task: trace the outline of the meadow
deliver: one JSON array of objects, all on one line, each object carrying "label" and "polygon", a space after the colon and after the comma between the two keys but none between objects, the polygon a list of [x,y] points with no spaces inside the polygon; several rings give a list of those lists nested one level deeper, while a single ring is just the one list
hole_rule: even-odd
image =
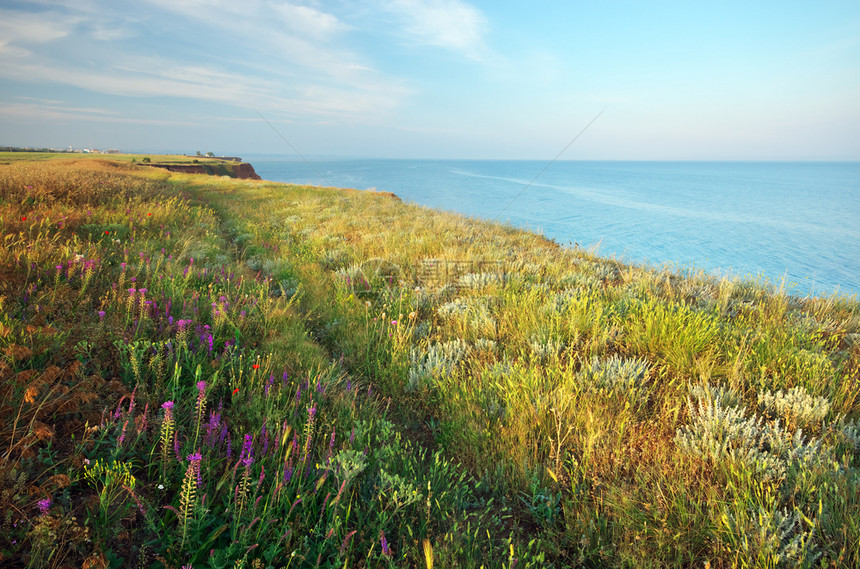
[{"label": "meadow", "polygon": [[860,309],[857,299],[838,296],[799,298],[766,281],[717,279],[696,271],[629,265],[513,228],[423,208],[380,193],[170,173],[121,161],[61,156],[40,161],[15,160],[0,166],[0,498],[0,563],[5,567],[427,567],[855,567],[860,565]]}]

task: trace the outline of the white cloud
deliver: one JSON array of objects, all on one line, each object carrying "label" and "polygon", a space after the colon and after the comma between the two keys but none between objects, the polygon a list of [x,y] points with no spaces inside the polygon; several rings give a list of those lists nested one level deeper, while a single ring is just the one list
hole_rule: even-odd
[{"label": "white cloud", "polygon": [[481,11],[459,0],[388,0],[382,3],[381,8],[402,18],[404,23],[404,33],[407,40],[420,45],[428,45],[443,48],[460,53],[472,59],[479,60],[484,58],[486,49],[483,37],[487,27],[487,21]]},{"label": "white cloud", "polygon": [[17,120],[26,119],[34,119],[42,121],[49,120],[81,120],[91,122],[126,124],[167,125],[176,126],[198,126],[197,124],[184,121],[153,119],[143,119],[118,115],[117,113],[99,108],[66,106],[52,101],[22,103],[8,103],[0,102],[0,117]]},{"label": "white cloud", "polygon": [[[244,109],[256,108],[283,117],[338,119],[353,122],[370,122],[392,111],[409,92],[401,82],[378,71],[359,53],[350,48],[342,36],[352,28],[334,15],[302,4],[253,0],[241,3],[223,0],[145,0],[150,6],[139,11],[139,19],[108,7],[95,13],[92,6],[42,1],[41,12],[0,10],[0,79],[29,83],[68,85],[93,92],[130,97],[173,97],[222,103]],[[182,49],[172,50],[170,43],[158,44],[164,53],[157,56],[151,44],[109,43],[138,34],[147,35],[143,28],[156,22],[165,22],[188,30],[182,37]]]},{"label": "white cloud", "polygon": [[274,10],[280,14],[285,25],[293,31],[309,37],[327,37],[350,28],[332,14],[322,12],[310,7],[287,3],[273,4]]},{"label": "white cloud", "polygon": [[70,35],[79,21],[79,18],[69,18],[63,17],[59,14],[49,13],[31,13],[0,9],[0,42],[5,45],[13,43],[20,43],[29,45],[47,43]]}]

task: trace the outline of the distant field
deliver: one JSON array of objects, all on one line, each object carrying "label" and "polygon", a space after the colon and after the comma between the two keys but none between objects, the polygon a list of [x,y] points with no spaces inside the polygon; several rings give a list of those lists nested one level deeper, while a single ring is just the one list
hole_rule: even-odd
[{"label": "distant field", "polygon": [[513,228],[422,208],[379,193],[173,173],[131,164],[132,155],[46,155],[28,163],[16,155],[0,168],[0,503],[3,511],[0,562],[5,567],[532,567],[859,567],[860,556],[860,303],[843,297],[795,298],[767,283],[628,265]]},{"label": "distant field", "polygon": [[226,163],[217,158],[175,155],[143,154],[109,154],[87,153],[12,152],[0,152],[0,164],[22,161],[35,161],[81,159],[90,159],[113,160],[121,162],[140,162],[145,158],[149,158],[152,162],[170,164],[190,164],[197,160],[201,163],[214,164]]}]

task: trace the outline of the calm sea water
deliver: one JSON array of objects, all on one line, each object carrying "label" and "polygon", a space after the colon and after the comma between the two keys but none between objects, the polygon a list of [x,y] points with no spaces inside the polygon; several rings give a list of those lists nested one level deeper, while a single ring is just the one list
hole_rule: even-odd
[{"label": "calm sea water", "polygon": [[860,162],[837,163],[779,162],[603,162],[567,161],[554,163],[527,187],[546,165],[546,161],[366,160],[311,161],[315,170],[302,161],[260,156],[246,157],[265,180],[390,191],[407,201],[485,219],[496,219],[539,232],[563,244],[597,247],[599,253],[629,262],[693,267],[718,275],[762,277],[778,285],[784,278],[789,292],[800,295],[832,293],[860,294]]}]

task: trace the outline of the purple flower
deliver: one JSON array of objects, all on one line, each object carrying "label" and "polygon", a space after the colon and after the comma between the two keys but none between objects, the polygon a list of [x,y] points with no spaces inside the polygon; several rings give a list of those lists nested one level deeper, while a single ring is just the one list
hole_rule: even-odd
[{"label": "purple flower", "polygon": [[316,414],[317,410],[317,409],[315,405],[314,406],[308,409],[309,419],[313,420]]},{"label": "purple flower", "polygon": [[166,401],[161,406],[165,412],[165,418],[164,416],[165,421],[172,421],[172,411],[175,404],[171,401]]},{"label": "purple flower", "polygon": [[187,460],[191,463],[191,468],[193,468],[196,476],[197,483],[198,489],[202,484],[202,474],[200,464],[202,460],[202,455],[198,452],[196,452],[187,456]]},{"label": "purple flower", "polygon": [[101,321],[104,319],[106,312],[104,311],[99,311],[98,313],[100,321]]},{"label": "purple flower", "polygon": [[244,440],[243,447],[239,459],[243,464],[246,468],[249,468],[253,462],[253,438],[251,434],[246,434]]},{"label": "purple flower", "polygon": [[383,555],[389,556],[391,555],[391,551],[388,543],[384,534],[384,533],[381,532],[381,541],[382,551]]},{"label": "purple flower", "polygon": [[38,501],[37,504],[41,515],[47,515],[48,511],[52,504],[52,502],[50,497]]},{"label": "purple flower", "polygon": [[201,393],[205,391],[207,385],[205,381],[201,380],[196,385],[199,392]]}]

